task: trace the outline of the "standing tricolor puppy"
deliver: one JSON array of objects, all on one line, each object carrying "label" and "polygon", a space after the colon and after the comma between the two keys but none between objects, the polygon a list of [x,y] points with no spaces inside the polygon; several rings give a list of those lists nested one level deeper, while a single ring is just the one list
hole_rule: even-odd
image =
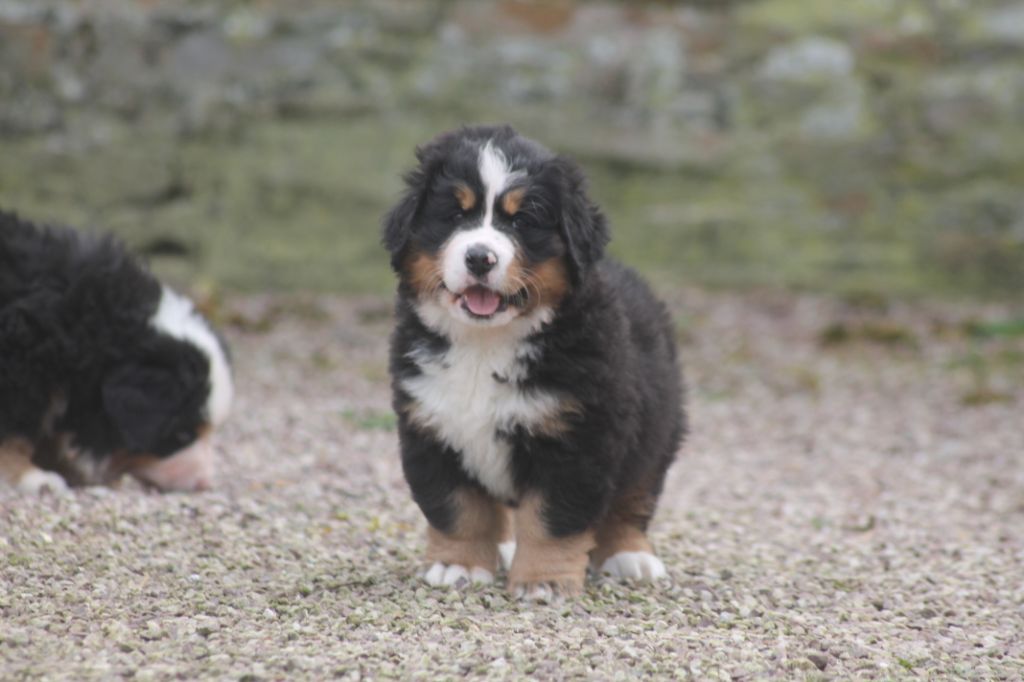
[{"label": "standing tricolor puppy", "polygon": [[681,379],[675,356],[674,337],[666,310],[636,274],[602,255],[609,236],[604,218],[585,193],[584,178],[576,165],[506,127],[471,127],[445,133],[417,150],[418,166],[405,176],[406,194],[384,219],[384,242],[400,280],[390,361],[404,472],[414,498],[429,522],[426,581],[439,586],[491,581],[502,554],[509,566],[509,585],[517,595],[540,599],[581,590],[588,564],[617,577],[654,579],[666,575],[645,534],[684,430]]}]

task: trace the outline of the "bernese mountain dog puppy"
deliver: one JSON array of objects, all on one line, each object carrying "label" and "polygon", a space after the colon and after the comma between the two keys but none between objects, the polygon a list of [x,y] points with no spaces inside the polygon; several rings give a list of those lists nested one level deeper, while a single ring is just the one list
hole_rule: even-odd
[{"label": "bernese mountain dog puppy", "polygon": [[508,584],[516,596],[540,600],[581,590],[588,566],[620,578],[656,579],[667,575],[645,533],[685,428],[673,327],[666,309],[636,273],[603,255],[609,236],[605,218],[588,197],[579,167],[506,127],[467,127],[443,134],[416,150],[418,166],[405,175],[406,192],[384,219],[383,241],[399,279],[390,363],[403,469],[413,497],[428,521],[425,581],[437,586],[491,581],[501,560],[509,567]]},{"label": "bernese mountain dog puppy", "polygon": [[162,490],[195,490],[209,487],[214,468],[208,433],[227,417],[234,389],[226,346],[188,300],[162,284],[112,237],[82,234],[67,228],[40,227],[0,210],[0,481],[28,490],[63,489],[68,485],[110,484],[126,473]]}]

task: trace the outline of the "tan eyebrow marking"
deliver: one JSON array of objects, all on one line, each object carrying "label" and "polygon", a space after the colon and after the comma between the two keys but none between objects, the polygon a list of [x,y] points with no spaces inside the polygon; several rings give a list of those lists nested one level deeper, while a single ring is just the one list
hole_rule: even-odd
[{"label": "tan eyebrow marking", "polygon": [[462,210],[465,211],[471,210],[476,204],[476,195],[470,187],[462,182],[455,186],[454,192],[455,196]]},{"label": "tan eyebrow marking", "polygon": [[523,200],[526,194],[526,187],[518,187],[507,192],[502,199],[502,208],[504,212],[510,215],[515,215],[520,209]]}]

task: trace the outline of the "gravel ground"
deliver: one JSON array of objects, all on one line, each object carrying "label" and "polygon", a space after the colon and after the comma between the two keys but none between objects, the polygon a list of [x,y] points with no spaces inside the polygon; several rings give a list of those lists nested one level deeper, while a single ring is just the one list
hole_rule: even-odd
[{"label": "gravel ground", "polygon": [[401,480],[386,383],[385,350],[389,305],[380,299],[238,298],[224,306],[238,367],[239,398],[233,419],[220,436],[221,484],[215,491],[195,495],[150,493],[133,484],[38,498],[0,491],[0,677],[194,679],[535,677],[754,679],[913,678],[1020,679],[1024,672],[1024,487],[1021,367],[1024,343],[1018,335],[982,342],[961,331],[965,320],[1005,319],[1006,309],[921,304],[882,311],[828,299],[761,293],[744,296],[687,291],[674,296],[691,393],[692,434],[672,472],[652,534],[672,578],[658,585],[622,585],[595,578],[580,599],[558,605],[524,605],[508,599],[501,584],[458,592],[429,588],[416,577],[425,527]]}]

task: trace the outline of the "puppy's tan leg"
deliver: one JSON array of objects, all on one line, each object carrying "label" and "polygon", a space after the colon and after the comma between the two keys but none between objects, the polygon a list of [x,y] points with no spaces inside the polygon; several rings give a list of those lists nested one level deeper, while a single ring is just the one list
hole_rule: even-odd
[{"label": "puppy's tan leg", "polygon": [[582,591],[588,559],[588,553],[595,547],[594,533],[589,530],[579,534],[565,537],[553,537],[548,530],[544,517],[543,501],[539,495],[527,495],[515,512],[516,549],[509,574],[509,587],[518,597],[545,602],[558,595],[576,594]]},{"label": "puppy's tan leg", "polygon": [[633,490],[620,495],[612,504],[610,510],[597,529],[597,546],[591,556],[593,565],[603,573],[622,579],[640,579],[653,580],[666,577],[667,573],[663,563],[655,555],[645,531],[655,507],[655,499],[647,491]]},{"label": "puppy's tan leg", "polygon": [[455,512],[455,523],[450,532],[443,532],[428,525],[426,558],[431,564],[423,578],[432,585],[459,586],[470,582],[487,583],[491,582],[498,566],[498,544],[507,537],[507,517],[504,506],[479,490],[463,488],[455,492],[452,502]]},{"label": "puppy's tan leg", "polygon": [[11,486],[27,492],[39,492],[45,489],[49,489],[53,492],[61,492],[67,490],[67,485],[62,477],[58,474],[40,469],[33,464],[32,459],[34,448],[30,442],[21,438],[12,438],[0,443],[0,480]]}]

